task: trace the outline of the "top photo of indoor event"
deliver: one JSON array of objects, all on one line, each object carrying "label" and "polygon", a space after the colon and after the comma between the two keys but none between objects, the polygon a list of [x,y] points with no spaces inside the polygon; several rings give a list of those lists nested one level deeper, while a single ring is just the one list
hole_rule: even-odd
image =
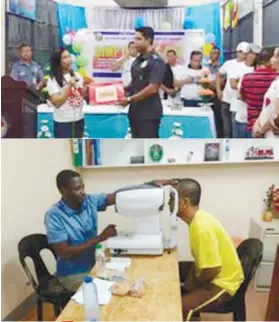
[{"label": "top photo of indoor event", "polygon": [[226,1],[194,0],[148,0],[90,0],[9,0],[1,2],[2,9],[1,114],[1,138],[110,138],[114,139],[135,138],[178,138],[189,139],[240,138],[279,138],[279,37],[278,30],[279,0],[232,0]]}]

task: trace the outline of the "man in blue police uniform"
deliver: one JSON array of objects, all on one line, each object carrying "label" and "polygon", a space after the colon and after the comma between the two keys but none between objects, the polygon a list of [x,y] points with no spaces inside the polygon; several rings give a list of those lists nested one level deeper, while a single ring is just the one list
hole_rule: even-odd
[{"label": "man in blue police uniform", "polygon": [[159,138],[159,128],[163,112],[162,103],[159,95],[159,91],[164,79],[166,65],[162,58],[157,54],[153,47],[154,35],[153,29],[149,27],[143,27],[136,29],[135,44],[139,55],[133,64],[131,69],[132,79],[131,84],[128,86],[127,91],[131,96],[126,97],[119,105],[126,106],[130,104],[129,113],[130,126],[133,138]]},{"label": "man in blue police uniform", "polygon": [[20,53],[20,60],[14,64],[12,69],[11,76],[14,80],[19,81],[23,81],[30,87],[39,91],[43,88],[45,84],[43,72],[41,67],[36,62],[32,60],[33,54],[31,46],[27,44],[24,44],[19,47]]},{"label": "man in blue police uniform", "polygon": [[56,275],[63,286],[68,290],[74,292],[81,284],[84,278],[95,265],[95,250],[96,244],[100,243],[111,237],[116,236],[116,230],[115,225],[110,225],[106,227],[100,235],[98,235],[98,227],[97,212],[106,210],[107,206],[115,204],[115,194],[106,194],[90,195],[85,193],[83,180],[77,172],[70,170],[63,170],[57,176],[56,181],[57,187],[63,198],[51,207],[46,214],[45,221],[48,243],[53,246],[58,256],[57,261],[57,268]]}]

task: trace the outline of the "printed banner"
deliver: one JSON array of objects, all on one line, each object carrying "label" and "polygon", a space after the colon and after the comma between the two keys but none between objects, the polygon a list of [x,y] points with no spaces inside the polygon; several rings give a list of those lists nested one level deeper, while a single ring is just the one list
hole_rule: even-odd
[{"label": "printed banner", "polygon": [[233,4],[232,0],[230,0],[225,4],[224,9],[224,17],[223,28],[224,30],[228,30],[230,28],[231,24],[232,12],[233,8]]},{"label": "printed banner", "polygon": [[[93,75],[93,79],[104,81],[110,79],[116,79],[121,77],[121,71],[115,72],[111,71],[111,65],[117,60],[127,53],[129,42],[133,41],[135,36],[135,31],[98,31],[91,31],[91,37],[88,37],[88,41],[86,45],[85,53],[87,57],[92,57],[92,64],[87,71],[89,75]],[[154,47],[165,53],[170,49],[174,49],[178,55],[178,64],[188,64],[190,57],[191,50],[197,50],[196,43],[197,37],[204,39],[204,32],[201,30],[192,30],[188,31],[165,31],[155,32]]]},{"label": "printed banner", "polygon": [[231,25],[234,30],[238,25],[238,15],[239,11],[238,0],[234,0],[232,11],[232,18]]},{"label": "printed banner", "polygon": [[9,11],[27,18],[34,19],[36,19],[36,0],[10,0],[9,5]]}]

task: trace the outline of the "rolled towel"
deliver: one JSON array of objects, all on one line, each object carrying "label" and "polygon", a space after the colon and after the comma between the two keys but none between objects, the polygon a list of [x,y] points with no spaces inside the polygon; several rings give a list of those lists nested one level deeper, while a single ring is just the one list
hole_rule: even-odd
[{"label": "rolled towel", "polygon": [[141,298],[144,294],[144,285],[145,283],[143,278],[138,278],[133,284],[130,290],[130,294],[131,296]]},{"label": "rolled towel", "polygon": [[130,292],[131,288],[131,283],[127,280],[123,280],[114,284],[111,289],[112,294],[119,296],[124,296],[128,294]]}]

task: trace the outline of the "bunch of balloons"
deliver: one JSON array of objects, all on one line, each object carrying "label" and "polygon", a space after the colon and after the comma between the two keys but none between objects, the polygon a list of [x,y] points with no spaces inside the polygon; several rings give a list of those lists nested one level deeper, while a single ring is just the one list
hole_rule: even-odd
[{"label": "bunch of balloons", "polygon": [[75,32],[68,31],[63,37],[62,40],[65,47],[71,54],[72,59],[73,63],[73,67],[74,71],[78,71],[78,72],[82,77],[86,77],[86,66],[87,68],[89,62],[87,57],[83,55],[84,47],[85,44],[87,39],[87,29],[80,29],[79,31]]},{"label": "bunch of balloons", "polygon": [[213,33],[209,33],[205,35],[205,44],[203,46],[203,55],[205,60],[209,60],[210,53],[212,48],[216,45],[216,37]]}]

